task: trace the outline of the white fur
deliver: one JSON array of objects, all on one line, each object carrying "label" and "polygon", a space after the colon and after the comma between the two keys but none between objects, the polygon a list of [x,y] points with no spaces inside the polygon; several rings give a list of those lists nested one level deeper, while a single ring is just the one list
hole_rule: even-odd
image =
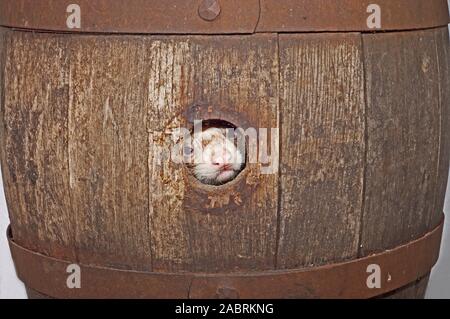
[{"label": "white fur", "polygon": [[[194,134],[193,141],[193,173],[197,179],[206,184],[215,185],[220,185],[228,182],[234,179],[241,171],[244,163],[244,157],[232,140],[227,139],[225,129],[211,128],[199,133]],[[203,148],[202,140],[206,142]]]}]

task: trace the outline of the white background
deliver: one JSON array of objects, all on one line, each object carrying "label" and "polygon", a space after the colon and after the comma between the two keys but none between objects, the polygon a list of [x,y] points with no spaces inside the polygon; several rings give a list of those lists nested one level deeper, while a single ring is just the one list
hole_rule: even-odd
[{"label": "white background", "polygon": [[[2,179],[0,173],[0,299],[9,298],[26,298],[26,293],[23,284],[17,279],[6,239],[6,229],[9,224],[8,215],[4,195]],[[441,250],[441,255],[438,263],[433,270],[427,293],[427,298],[450,298],[450,213],[450,183],[447,189],[447,193],[445,205],[446,221],[446,227],[444,233],[443,244]]]}]

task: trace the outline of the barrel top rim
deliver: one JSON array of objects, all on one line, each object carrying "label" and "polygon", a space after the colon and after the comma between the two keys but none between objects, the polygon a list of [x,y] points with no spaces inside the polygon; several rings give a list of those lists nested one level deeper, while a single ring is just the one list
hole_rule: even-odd
[{"label": "barrel top rim", "polygon": [[[372,0],[245,0],[130,0],[126,1],[118,0],[0,0],[0,26],[19,29],[52,32],[77,33],[136,34],[234,34],[308,32],[373,32],[415,30],[446,26],[449,21],[447,0],[378,0],[374,8]],[[378,24],[368,23],[374,19],[380,12]]]}]

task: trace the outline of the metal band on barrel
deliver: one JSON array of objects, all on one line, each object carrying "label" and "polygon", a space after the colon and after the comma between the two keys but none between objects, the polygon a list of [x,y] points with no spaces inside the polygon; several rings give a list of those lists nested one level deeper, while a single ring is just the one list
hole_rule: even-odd
[{"label": "metal band on barrel", "polygon": [[[70,289],[67,285],[67,267],[77,262],[56,259],[29,250],[15,243],[9,229],[8,238],[13,258],[19,278],[30,288],[41,294],[57,298],[191,298],[195,299],[220,298],[264,299],[271,298],[370,298],[384,294],[405,286],[427,275],[438,259],[444,221],[438,227],[417,240],[387,251],[347,262],[294,270],[283,270],[259,272],[219,274],[189,273],[158,273],[131,271],[79,264],[81,272],[81,288]],[[381,271],[380,287],[372,287],[366,283],[370,274],[369,270],[373,265],[377,265]]]},{"label": "metal band on barrel", "polygon": [[[56,1],[40,0],[0,0],[0,26],[22,29],[60,32],[91,33],[169,34],[249,34],[259,32],[346,32],[355,31],[366,32],[413,30],[446,26],[449,20],[447,0],[375,0],[380,12],[380,26],[375,28],[368,24],[374,0],[216,0],[216,12],[210,16],[201,8],[202,0],[74,0],[60,0]],[[70,25],[71,13],[79,15],[79,24]]]}]

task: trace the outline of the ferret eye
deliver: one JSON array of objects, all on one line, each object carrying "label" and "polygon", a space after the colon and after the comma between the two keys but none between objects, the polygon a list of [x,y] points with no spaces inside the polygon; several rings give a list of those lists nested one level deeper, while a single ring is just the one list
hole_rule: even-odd
[{"label": "ferret eye", "polygon": [[184,155],[188,156],[192,155],[193,151],[193,148],[191,147],[184,147]]}]

